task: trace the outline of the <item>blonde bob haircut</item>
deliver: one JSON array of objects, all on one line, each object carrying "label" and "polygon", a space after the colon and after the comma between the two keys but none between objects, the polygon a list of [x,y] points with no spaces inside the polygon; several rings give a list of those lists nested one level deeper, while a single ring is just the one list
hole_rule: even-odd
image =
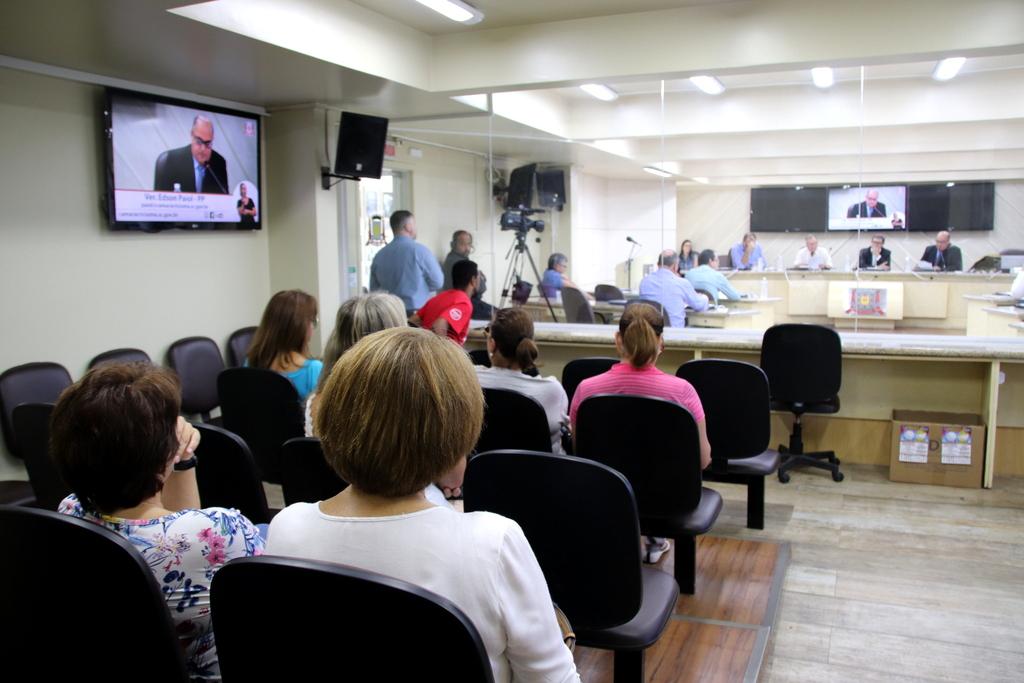
[{"label": "blonde bob haircut", "polygon": [[365,493],[394,498],[415,494],[453,468],[475,446],[482,428],[484,397],[469,358],[461,348],[424,329],[390,328],[362,338],[339,359],[326,382],[315,419],[315,432],[319,434],[327,461],[341,477]]}]

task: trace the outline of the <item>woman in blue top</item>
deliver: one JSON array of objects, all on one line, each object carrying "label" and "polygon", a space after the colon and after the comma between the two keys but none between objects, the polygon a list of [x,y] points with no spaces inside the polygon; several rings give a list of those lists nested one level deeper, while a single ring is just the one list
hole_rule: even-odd
[{"label": "woman in blue top", "polygon": [[280,373],[291,381],[303,402],[316,386],[323,366],[321,361],[309,357],[309,342],[318,323],[316,298],[300,290],[289,290],[276,293],[267,305],[247,355],[246,363],[249,367],[267,369]]}]

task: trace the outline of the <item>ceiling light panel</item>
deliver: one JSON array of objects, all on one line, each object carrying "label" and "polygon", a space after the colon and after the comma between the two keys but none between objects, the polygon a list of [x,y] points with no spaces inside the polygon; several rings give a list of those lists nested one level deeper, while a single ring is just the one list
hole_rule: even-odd
[{"label": "ceiling light panel", "polygon": [[704,75],[700,75],[690,77],[690,81],[698,88],[705,93],[712,95],[717,95],[725,91],[725,86],[716,77]]},{"label": "ceiling light panel", "polygon": [[444,16],[449,19],[460,23],[469,25],[478,23],[483,20],[484,16],[482,12],[474,7],[460,0],[415,0],[419,3]]},{"label": "ceiling light panel", "polygon": [[603,101],[613,101],[617,99],[619,95],[615,90],[603,84],[594,83],[580,85],[580,89],[592,96]]},{"label": "ceiling light panel", "polygon": [[831,67],[817,67],[811,69],[811,74],[814,85],[819,88],[825,89],[831,87],[834,83],[834,74]]},{"label": "ceiling light panel", "polygon": [[966,58],[960,57],[953,57],[941,60],[937,63],[933,72],[932,76],[935,80],[942,81],[950,80],[956,76],[966,61]]}]

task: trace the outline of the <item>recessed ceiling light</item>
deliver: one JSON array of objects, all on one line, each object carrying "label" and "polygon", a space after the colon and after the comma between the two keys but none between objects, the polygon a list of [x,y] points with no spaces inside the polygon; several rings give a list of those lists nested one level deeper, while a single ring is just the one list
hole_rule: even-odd
[{"label": "recessed ceiling light", "polygon": [[619,95],[615,90],[605,85],[597,83],[590,83],[579,86],[580,89],[592,96],[603,101],[613,101],[617,99]]},{"label": "recessed ceiling light", "polygon": [[803,186],[797,185],[796,187],[795,185],[795,190],[799,191],[803,189]]},{"label": "recessed ceiling light", "polygon": [[667,178],[673,177],[673,174],[660,168],[653,166],[644,166],[643,170],[658,177]]},{"label": "recessed ceiling light", "polygon": [[725,90],[725,86],[716,77],[703,75],[690,77],[689,79],[694,85],[707,94],[716,95],[721,93]]},{"label": "recessed ceiling light", "polygon": [[484,15],[481,11],[461,0],[415,0],[419,3],[441,14],[447,18],[457,22],[469,25],[478,23],[483,20]]},{"label": "recessed ceiling light", "polygon": [[831,67],[817,67],[811,69],[811,75],[815,86],[823,89],[831,87],[834,83],[834,75]]},{"label": "recessed ceiling light", "polygon": [[932,74],[933,79],[940,81],[950,80],[956,76],[966,61],[966,58],[960,57],[953,57],[940,60],[936,65]]},{"label": "recessed ceiling light", "polygon": [[947,182],[946,185],[946,187],[951,187],[955,186],[955,182]]}]

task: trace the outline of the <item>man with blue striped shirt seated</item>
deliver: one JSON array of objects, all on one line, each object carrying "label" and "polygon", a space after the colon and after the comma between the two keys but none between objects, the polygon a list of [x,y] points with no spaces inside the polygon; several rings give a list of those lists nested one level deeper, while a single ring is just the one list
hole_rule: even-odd
[{"label": "man with blue striped shirt seated", "polygon": [[694,288],[710,293],[713,299],[713,303],[717,305],[719,300],[723,295],[729,299],[741,299],[741,294],[735,290],[724,275],[717,270],[719,263],[717,256],[712,249],[704,249],[698,256],[698,266],[686,273],[686,278]]},{"label": "man with blue striped shirt seated", "polygon": [[658,262],[659,268],[644,278],[640,283],[639,292],[641,298],[661,303],[670,327],[685,327],[686,321],[685,308],[688,306],[696,311],[705,311],[709,305],[709,300],[705,295],[697,293],[693,285],[685,279],[679,276],[679,255],[672,249],[666,249],[659,254]]}]

